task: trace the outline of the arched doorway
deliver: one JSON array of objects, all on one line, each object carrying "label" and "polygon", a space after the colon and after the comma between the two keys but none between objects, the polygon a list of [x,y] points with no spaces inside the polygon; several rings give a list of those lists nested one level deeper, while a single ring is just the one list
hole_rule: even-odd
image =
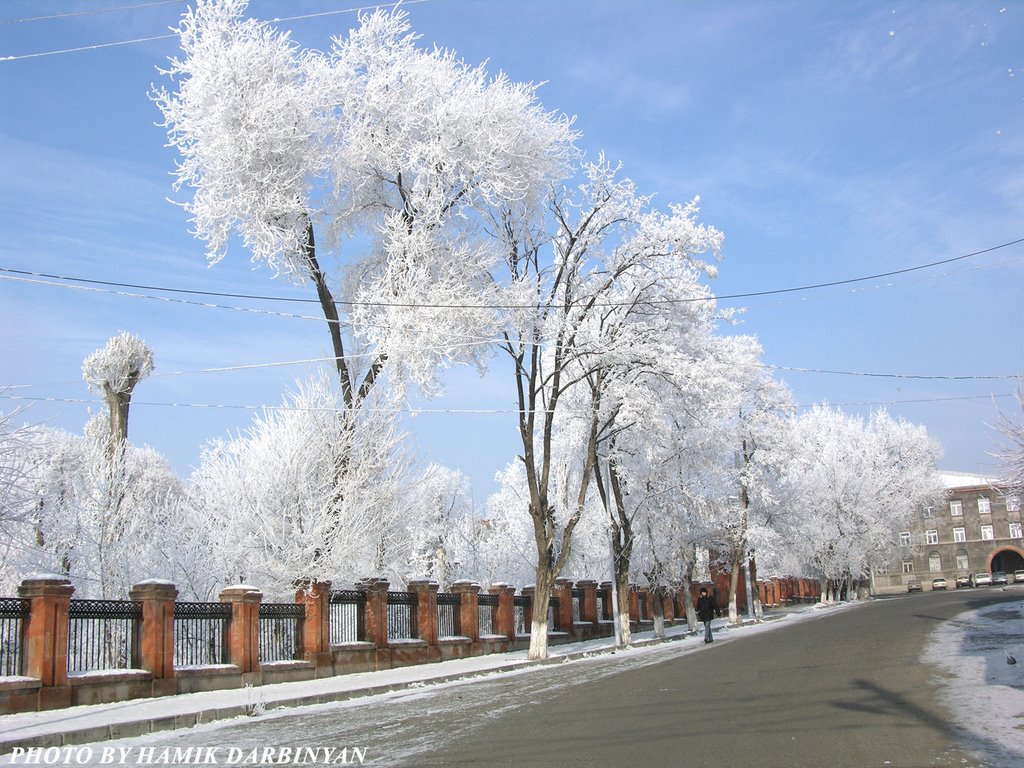
[{"label": "arched doorway", "polygon": [[1001,571],[1011,574],[1017,570],[1024,570],[1024,550],[1015,546],[1004,546],[998,548],[991,553],[988,560],[988,569],[990,573],[996,571]]}]

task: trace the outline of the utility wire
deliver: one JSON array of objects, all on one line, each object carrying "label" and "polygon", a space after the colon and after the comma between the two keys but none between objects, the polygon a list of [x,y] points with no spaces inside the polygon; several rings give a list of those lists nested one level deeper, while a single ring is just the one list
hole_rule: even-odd
[{"label": "utility wire", "polygon": [[[127,40],[32,53],[0,57],[0,63],[5,62],[74,53],[135,44],[178,37],[177,33],[170,33]],[[268,20],[275,23],[308,19],[340,14],[357,12],[385,7],[395,7],[399,5],[408,5],[427,2],[431,0],[402,0],[396,3],[381,3],[372,5],[285,17],[279,17]]]},{"label": "utility wire", "polygon": [[[359,409],[361,413],[418,414],[490,415],[530,413],[517,408],[482,408],[478,409],[456,408],[422,408],[407,406],[390,408],[372,407]],[[184,403],[144,401],[132,399],[132,404],[145,406],[224,410],[273,411],[330,411],[334,409],[319,409],[299,408],[292,406],[281,406],[234,404]],[[932,403],[955,401],[985,399],[997,399],[1016,397],[1011,393],[970,396],[877,401],[869,402],[829,403],[834,407],[854,407],[884,405]],[[104,402],[98,399],[25,396],[0,393],[0,399],[71,404],[83,404],[103,406]],[[569,412],[585,415],[591,412],[585,409],[574,409]],[[799,409],[810,408],[814,405],[797,405]],[[535,412],[541,413],[544,409],[539,409]]]},{"label": "utility wire", "polygon": [[[650,303],[658,304],[680,304],[767,296],[808,291],[857,283],[919,271],[961,261],[1024,243],[1024,237],[990,247],[953,257],[892,271],[825,282],[790,287],[704,297],[655,300]],[[4,267],[0,267],[0,273],[45,279],[84,283],[103,286],[227,298],[304,303],[319,303],[316,299],[300,297],[289,297],[192,290],[139,284],[124,283],[45,273],[40,273]],[[348,307],[364,306],[384,308],[437,309],[527,309],[536,305],[518,304],[435,304],[427,303],[419,304],[395,302],[366,302],[337,300],[336,305]],[[597,302],[595,306],[627,306],[634,302]],[[163,297],[144,297],[159,299]]]},{"label": "utility wire", "polygon": [[180,4],[185,0],[157,0],[157,1],[133,5],[64,13],[42,16],[8,19],[0,19],[0,24],[24,23],[74,17],[94,15],[123,11],[128,11],[157,6],[172,4]]}]

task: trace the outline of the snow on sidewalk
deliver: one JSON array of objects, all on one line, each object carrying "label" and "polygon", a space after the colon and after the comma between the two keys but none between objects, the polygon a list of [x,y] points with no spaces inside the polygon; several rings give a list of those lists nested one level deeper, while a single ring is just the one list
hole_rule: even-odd
[{"label": "snow on sidewalk", "polygon": [[[189,727],[199,724],[243,716],[259,710],[322,704],[465,678],[483,674],[517,670],[530,666],[616,650],[613,637],[550,646],[550,658],[543,661],[529,661],[525,650],[370,672],[348,674],[305,681],[151,698],[0,716],[0,756],[10,753],[15,745],[56,746],[91,743]],[[725,620],[714,621],[715,633],[758,632],[779,624],[823,614],[818,606],[809,605],[766,615],[767,622],[728,627]],[[632,652],[655,650],[663,644],[651,631],[634,633]],[[665,628],[666,639],[677,641],[696,637],[684,625]],[[10,762],[8,756],[0,758],[0,765]],[[838,605],[828,609],[835,610],[846,606]]]}]

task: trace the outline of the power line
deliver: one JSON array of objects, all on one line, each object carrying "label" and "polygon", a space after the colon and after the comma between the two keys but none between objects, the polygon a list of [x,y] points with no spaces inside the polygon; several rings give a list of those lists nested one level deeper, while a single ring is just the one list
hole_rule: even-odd
[{"label": "power line", "polygon": [[[882,273],[805,285],[715,296],[657,300],[650,302],[656,304],[679,304],[758,297],[808,291],[851,284],[920,271],[972,258],[1023,243],[1024,237],[990,247],[949,258]],[[195,290],[109,281],[54,274],[34,272],[4,267],[0,267],[0,272],[14,275],[103,286],[213,297],[282,302],[319,303],[317,299]],[[348,307],[404,308],[411,309],[527,309],[535,305],[519,304],[449,304],[385,302],[372,302],[337,300],[336,305]],[[634,302],[608,302],[595,305],[612,307],[629,305]],[[235,307],[201,304],[207,306],[245,311],[256,311]],[[168,300],[163,297],[135,295],[137,297]]]},{"label": "power line", "polygon": [[[372,407],[359,409],[361,413],[407,414],[411,415],[426,414],[480,415],[522,414],[531,412],[516,408],[481,408],[477,409],[461,408],[419,408],[406,406],[390,408]],[[132,399],[132,405],[144,406],[218,410],[275,411],[329,411],[333,409],[315,409],[280,406],[241,404],[189,403],[145,401]],[[986,395],[895,400],[830,403],[832,407],[854,407],[933,403],[986,399],[999,399],[1015,397],[1012,392]],[[19,401],[94,405],[103,407],[104,401],[96,399],[11,395],[0,392],[0,399]],[[587,414],[589,410],[573,408],[572,413]],[[810,408],[815,405],[797,405],[798,410]]]},{"label": "power line", "polygon": [[[178,34],[170,33],[127,40],[32,53],[0,57],[0,62],[5,62],[81,52],[167,39],[177,38]],[[383,7],[393,7],[427,2],[431,0],[402,0],[396,3],[386,3],[286,17],[277,17],[267,21],[274,22],[280,22],[293,21],[377,9]]]},{"label": "power line", "polygon": [[132,5],[65,13],[42,16],[8,19],[0,19],[0,24],[23,23],[58,19],[65,18],[103,14],[122,11],[128,11],[171,4],[181,4],[184,0],[157,0],[157,1]]}]

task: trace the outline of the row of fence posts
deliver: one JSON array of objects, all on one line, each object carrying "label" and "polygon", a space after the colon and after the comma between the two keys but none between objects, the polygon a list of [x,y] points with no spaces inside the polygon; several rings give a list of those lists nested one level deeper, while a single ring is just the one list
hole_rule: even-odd
[{"label": "row of fence posts", "polygon": [[[108,669],[142,669],[152,675],[154,696],[175,693],[175,668],[233,664],[244,676],[259,673],[261,666],[274,661],[300,660],[330,668],[332,649],[347,646],[383,650],[399,638],[434,647],[448,639],[465,642],[512,641],[531,630],[534,588],[495,584],[485,591],[470,581],[455,582],[447,593],[440,593],[436,581],[412,580],[404,592],[390,592],[387,579],[366,579],[351,590],[332,590],[329,582],[310,584],[296,591],[294,603],[264,603],[261,591],[246,584],[225,588],[214,603],[178,602],[174,584],[156,579],[133,586],[126,601],[72,599],[74,588],[65,577],[44,575],[23,580],[18,598],[0,599],[0,676],[19,675],[37,680],[42,689],[60,690],[69,686],[69,673]],[[551,593],[548,629],[575,638],[612,634],[611,583],[558,579]],[[769,606],[815,599],[817,581],[804,579],[775,579],[757,584],[762,603]],[[655,596],[652,590],[634,586],[629,592],[630,616],[635,625],[652,620]],[[686,614],[681,591],[660,591],[662,614],[668,624]]]}]

